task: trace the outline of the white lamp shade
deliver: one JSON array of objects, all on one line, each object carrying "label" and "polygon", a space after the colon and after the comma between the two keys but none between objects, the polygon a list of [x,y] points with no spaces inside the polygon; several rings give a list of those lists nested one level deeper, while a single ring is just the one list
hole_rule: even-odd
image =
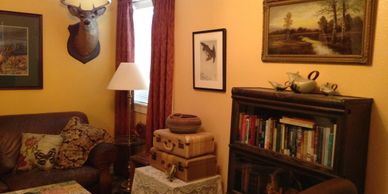
[{"label": "white lamp shade", "polygon": [[111,90],[122,90],[126,91],[133,90],[139,90],[146,89],[147,87],[143,78],[136,64],[132,63],[125,62],[121,62],[119,66],[112,78],[107,88]]}]

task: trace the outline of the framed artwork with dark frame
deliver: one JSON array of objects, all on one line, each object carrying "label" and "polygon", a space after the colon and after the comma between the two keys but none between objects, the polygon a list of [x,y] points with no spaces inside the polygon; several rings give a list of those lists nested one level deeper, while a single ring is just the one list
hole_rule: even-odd
[{"label": "framed artwork with dark frame", "polygon": [[42,51],[42,15],[36,14],[5,11],[0,11],[0,89],[42,89],[43,87]]},{"label": "framed artwork with dark frame", "polygon": [[226,29],[216,29],[212,30],[202,31],[193,32],[192,36],[193,48],[193,88],[196,89],[224,91],[226,90]]},{"label": "framed artwork with dark frame", "polygon": [[262,60],[266,62],[302,62],[325,63],[337,63],[367,65],[370,63],[372,55],[372,49],[376,8],[376,4],[375,0],[264,0],[263,45]]}]

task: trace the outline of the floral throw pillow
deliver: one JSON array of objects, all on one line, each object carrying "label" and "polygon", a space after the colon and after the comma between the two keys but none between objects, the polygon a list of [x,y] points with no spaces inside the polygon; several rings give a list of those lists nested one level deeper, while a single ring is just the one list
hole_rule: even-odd
[{"label": "floral throw pillow", "polygon": [[33,168],[33,167],[37,167],[44,170],[49,170],[54,166],[55,162],[56,155],[61,145],[63,140],[60,135],[39,134],[31,133],[22,133],[22,144],[19,157],[18,163],[16,169],[19,170],[29,170]]},{"label": "floral throw pillow", "polygon": [[57,156],[57,162],[55,168],[62,169],[72,168],[76,168],[80,167],[87,161],[89,153],[94,147],[100,143],[112,143],[113,139],[104,129],[96,128],[88,124],[81,123],[81,119],[78,117],[72,117],[67,124],[61,131],[61,135],[63,138],[63,143],[61,147]]}]

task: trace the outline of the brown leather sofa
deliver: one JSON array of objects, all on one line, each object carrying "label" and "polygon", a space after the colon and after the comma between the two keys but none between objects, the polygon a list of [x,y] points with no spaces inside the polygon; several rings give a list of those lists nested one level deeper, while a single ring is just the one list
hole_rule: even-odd
[{"label": "brown leather sofa", "polygon": [[299,193],[300,194],[357,194],[357,190],[355,186],[351,181],[341,178],[334,178],[336,179],[331,179],[318,184],[311,187]]},{"label": "brown leather sofa", "polygon": [[50,184],[72,180],[74,180],[93,193],[107,194],[111,193],[112,187],[112,178],[110,172],[110,167],[113,163],[116,157],[117,151],[113,144],[102,143],[93,148],[89,155],[87,162],[80,168],[60,170],[61,169],[52,169],[48,171],[40,170],[36,168],[28,171],[20,172],[14,171],[20,150],[21,144],[22,132],[53,134],[59,134],[61,130],[67,123],[72,116],[79,116],[84,123],[88,123],[88,118],[84,113],[78,112],[59,112],[57,113],[48,113],[0,116],[0,193],[8,191],[18,190],[26,188]]}]

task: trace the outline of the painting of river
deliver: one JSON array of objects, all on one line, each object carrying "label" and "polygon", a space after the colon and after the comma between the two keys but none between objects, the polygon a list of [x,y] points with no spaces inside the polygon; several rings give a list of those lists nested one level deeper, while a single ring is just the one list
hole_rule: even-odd
[{"label": "painting of river", "polygon": [[366,11],[366,7],[370,7],[370,1],[364,0],[279,0],[279,2],[271,4],[265,11],[265,46],[264,50],[268,56],[304,56],[323,57],[352,56],[363,55],[365,45],[364,39],[370,37],[369,33],[365,34],[365,26],[370,23],[371,17],[371,10]]}]

